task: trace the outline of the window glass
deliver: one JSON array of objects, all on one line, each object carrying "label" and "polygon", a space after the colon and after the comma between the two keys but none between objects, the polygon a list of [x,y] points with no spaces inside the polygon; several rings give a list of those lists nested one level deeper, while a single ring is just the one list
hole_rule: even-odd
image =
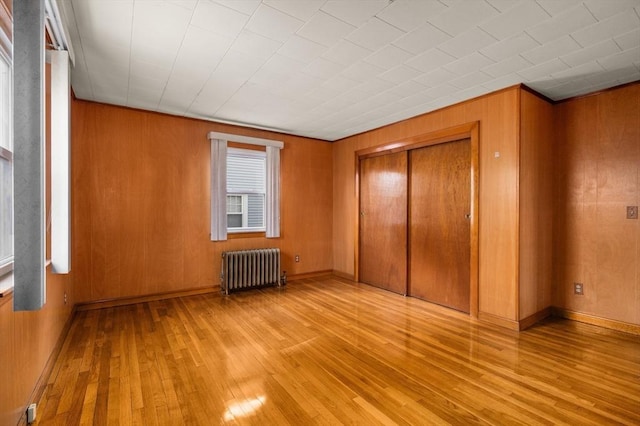
[{"label": "window glass", "polygon": [[229,231],[264,231],[265,227],[266,164],[266,153],[262,151],[246,150],[229,148],[227,156],[227,227]]},{"label": "window glass", "polygon": [[227,228],[243,228],[243,195],[227,195]]},{"label": "window glass", "polygon": [[227,198],[227,213],[230,214],[241,214],[242,212],[242,195],[228,195]]}]

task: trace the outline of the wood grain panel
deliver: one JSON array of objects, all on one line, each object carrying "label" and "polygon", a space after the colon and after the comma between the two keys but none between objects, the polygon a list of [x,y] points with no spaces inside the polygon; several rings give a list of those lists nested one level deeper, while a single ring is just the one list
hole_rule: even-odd
[{"label": "wood grain panel", "polygon": [[640,90],[640,83],[618,91],[607,91],[597,97],[597,159],[598,163],[597,174],[597,204],[610,203],[627,203],[631,200],[638,200],[639,188],[638,173],[640,162]]},{"label": "wood grain panel", "polygon": [[408,189],[407,170],[407,151],[361,159],[360,164],[360,221],[359,280],[401,294],[407,294],[407,208],[408,204],[407,193]]},{"label": "wood grain panel", "polygon": [[517,320],[518,239],[517,186],[519,173],[518,168],[519,90],[502,92],[482,99],[484,119],[480,122],[480,138],[479,227],[480,231],[479,252],[479,311],[491,314],[510,320]]},{"label": "wood grain panel", "polygon": [[71,101],[72,121],[71,162],[71,190],[72,233],[71,248],[73,284],[73,292],[76,300],[91,300],[91,272],[90,268],[91,262],[91,234],[93,219],[91,205],[91,188],[88,184],[92,171],[91,147],[87,145],[82,149],[76,146],[76,135],[95,133],[94,127],[95,119],[89,116],[90,111],[82,107],[80,102]]},{"label": "wood grain panel", "polygon": [[[302,138],[291,138],[285,141],[285,148],[281,154],[282,215],[281,222],[283,239],[281,249],[284,255],[283,262],[288,275],[294,275],[332,269],[332,230],[333,216],[332,145]],[[295,255],[299,255],[300,262],[295,263]]]},{"label": "wood grain panel", "polygon": [[338,144],[334,143],[332,147],[332,158],[333,168],[332,172],[333,202],[332,223],[333,233],[332,237],[333,269],[340,271],[351,277],[355,277],[355,261],[358,244],[356,238],[357,215],[356,194],[356,187],[357,183],[355,178],[357,159],[354,146],[356,140],[352,139],[351,141]]},{"label": "wood grain panel", "polygon": [[471,162],[470,141],[466,140],[445,143],[410,151],[409,177],[410,181],[409,202],[410,206],[409,223],[409,245],[410,249],[409,272],[409,294],[442,305],[468,313],[470,309],[470,250],[471,184],[470,180]]},{"label": "wood grain panel", "polygon": [[[202,143],[200,144],[190,144],[184,152],[184,164],[180,189],[183,194],[180,207],[180,214],[182,218],[185,235],[190,237],[183,239],[184,249],[181,255],[183,259],[183,281],[191,283],[196,287],[203,287],[210,283],[218,283],[214,274],[214,270],[211,266],[211,259],[213,255],[213,248],[208,240],[210,224],[209,210],[203,207],[200,199],[202,194],[210,192],[209,170],[210,152],[210,144]],[[176,135],[179,140],[187,140],[189,136],[188,126],[182,125]],[[196,214],[183,214],[187,212],[199,212]]]},{"label": "wood grain panel", "polygon": [[[116,238],[119,272],[110,283],[113,287],[112,293],[122,294],[126,288],[131,292],[145,289],[149,280],[148,275],[150,271],[146,267],[150,253],[146,250],[145,238],[147,230],[148,222],[145,210],[143,206],[152,191],[149,186],[150,179],[146,164],[152,145],[145,143],[140,127],[129,125],[127,133],[118,137],[126,138],[122,143],[118,143],[118,155],[117,168],[118,184],[116,209],[110,213],[108,220],[116,221]],[[164,206],[158,206],[159,210],[164,210]],[[91,247],[86,248],[91,252]],[[108,296],[104,293],[103,298]],[[96,298],[92,300],[101,300]]]},{"label": "wood grain panel", "polygon": [[11,425],[16,424],[22,408],[18,396],[22,399],[24,395],[18,393],[16,388],[17,384],[16,378],[13,369],[17,366],[15,350],[16,341],[14,333],[15,329],[15,315],[12,308],[13,300],[12,295],[0,300],[0,338],[3,343],[0,350],[0,362],[2,366],[2,380],[0,380],[0,424],[7,425]]},{"label": "wood grain panel", "polygon": [[[587,236],[592,235],[591,228],[596,225],[595,208],[595,177],[591,179],[587,159],[594,156],[588,153],[594,148],[590,138],[583,138],[588,134],[596,134],[596,122],[591,115],[587,97],[554,106],[557,147],[554,176],[555,181],[554,226],[554,306],[564,306],[565,300],[572,299],[573,303],[587,302],[587,298],[573,298],[573,282],[584,282],[583,262],[585,258]],[[574,304],[571,308],[582,311],[586,307],[581,303],[581,307]],[[584,208],[588,201],[591,214],[587,214]],[[596,262],[595,256],[590,261]],[[589,253],[596,253],[590,249]]]},{"label": "wood grain panel", "polygon": [[[183,252],[185,239],[191,237],[184,234],[183,223],[184,219],[189,213],[180,208],[186,201],[182,187],[189,182],[182,182],[182,170],[189,165],[184,162],[184,155],[187,148],[184,143],[164,143],[161,149],[149,139],[145,137],[142,142],[150,145],[143,158],[146,175],[144,200],[142,206],[145,222],[145,231],[144,246],[145,252],[144,263],[145,273],[144,294],[171,291],[176,284],[181,282],[184,274]],[[164,120],[162,115],[151,114],[143,116],[142,129],[155,129],[159,134],[165,135],[166,141],[178,141],[176,128],[182,123],[175,123],[171,120]],[[124,219],[117,214],[113,218]],[[125,173],[122,178],[128,178]],[[197,210],[191,214],[198,214]]]},{"label": "wood grain panel", "polygon": [[[556,106],[555,127],[558,134],[559,151],[556,172],[556,203],[554,217],[554,251],[557,255],[554,272],[556,290],[554,304],[562,309],[584,315],[636,325],[640,324],[640,261],[637,248],[640,244],[640,221],[626,219],[626,205],[638,205],[640,193],[640,84],[633,84],[591,96],[564,102]],[[584,296],[574,295],[573,285],[576,281],[584,284]]]},{"label": "wood grain panel", "polygon": [[550,319],[522,333],[490,324],[470,321],[466,315],[412,298],[407,298],[368,286],[327,278],[292,282],[284,292],[272,288],[223,298],[218,294],[201,295],[84,312],[77,315],[52,378],[39,404],[41,424],[104,424],[261,424],[636,424],[640,423],[639,342],[637,336],[609,331],[573,321]]},{"label": "wood grain panel", "polygon": [[[88,191],[92,220],[90,231],[91,251],[90,263],[88,265],[90,273],[90,297],[97,299],[105,299],[109,293],[119,288],[119,271],[117,267],[118,249],[117,241],[119,234],[117,223],[113,218],[119,189],[118,180],[119,176],[118,172],[119,166],[117,158],[121,136],[116,127],[106,127],[99,130],[101,143],[96,143],[89,145],[73,136],[73,147],[90,148],[91,164],[91,172]],[[74,267],[80,267],[72,260]]]},{"label": "wood grain panel", "polygon": [[519,209],[519,319],[523,320],[551,307],[553,272],[552,266],[553,256],[553,183],[554,157],[553,106],[544,100],[524,90],[521,93],[520,132],[520,143]]},{"label": "wood grain panel", "polygon": [[[73,205],[75,229],[73,261],[78,278],[78,301],[86,302],[210,287],[219,283],[221,253],[226,250],[266,247],[279,247],[282,251],[282,267],[290,275],[332,270],[332,145],[322,141],[255,130],[76,100],[73,104],[72,136],[73,178]],[[281,238],[250,237],[219,242],[210,242],[209,171],[209,142],[205,136],[210,130],[285,141],[285,146],[281,153]],[[295,254],[300,255],[300,263],[293,262]]]}]

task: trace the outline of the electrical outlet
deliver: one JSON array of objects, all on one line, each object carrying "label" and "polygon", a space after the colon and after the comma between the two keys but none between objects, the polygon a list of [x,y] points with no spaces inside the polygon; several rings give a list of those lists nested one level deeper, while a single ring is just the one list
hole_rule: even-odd
[{"label": "electrical outlet", "polygon": [[36,418],[36,405],[37,404],[33,403],[28,406],[27,411],[27,423],[30,424],[35,422]]},{"label": "electrical outlet", "polygon": [[627,206],[627,219],[638,219],[638,206]]},{"label": "electrical outlet", "polygon": [[574,294],[579,295],[584,295],[584,288],[582,283],[574,283]]},{"label": "electrical outlet", "polygon": [[64,296],[64,304],[66,305],[68,301],[67,293],[65,291]]},{"label": "electrical outlet", "polygon": [[295,255],[295,261],[296,263],[300,262],[300,257],[299,255]]}]

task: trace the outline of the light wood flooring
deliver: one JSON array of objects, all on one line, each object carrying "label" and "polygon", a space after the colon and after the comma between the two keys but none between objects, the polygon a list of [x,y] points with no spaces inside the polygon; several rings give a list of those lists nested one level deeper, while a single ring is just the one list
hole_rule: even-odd
[{"label": "light wood flooring", "polygon": [[568,424],[573,425],[640,424],[640,337],[565,320],[551,319],[520,333],[471,320],[465,315],[418,300],[333,278],[294,281],[282,289],[264,289],[224,296],[215,293],[77,313],[38,407],[38,424],[181,425],[249,424],[272,425],[343,424]]}]

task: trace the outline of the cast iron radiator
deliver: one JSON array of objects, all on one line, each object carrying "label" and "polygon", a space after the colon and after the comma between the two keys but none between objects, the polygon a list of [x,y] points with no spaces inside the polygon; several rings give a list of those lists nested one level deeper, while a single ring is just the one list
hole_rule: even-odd
[{"label": "cast iron radiator", "polygon": [[233,251],[222,252],[221,284],[221,291],[227,295],[231,292],[244,289],[255,288],[273,285],[279,285],[280,281],[280,249],[276,248],[270,248],[266,249],[260,249]]}]

